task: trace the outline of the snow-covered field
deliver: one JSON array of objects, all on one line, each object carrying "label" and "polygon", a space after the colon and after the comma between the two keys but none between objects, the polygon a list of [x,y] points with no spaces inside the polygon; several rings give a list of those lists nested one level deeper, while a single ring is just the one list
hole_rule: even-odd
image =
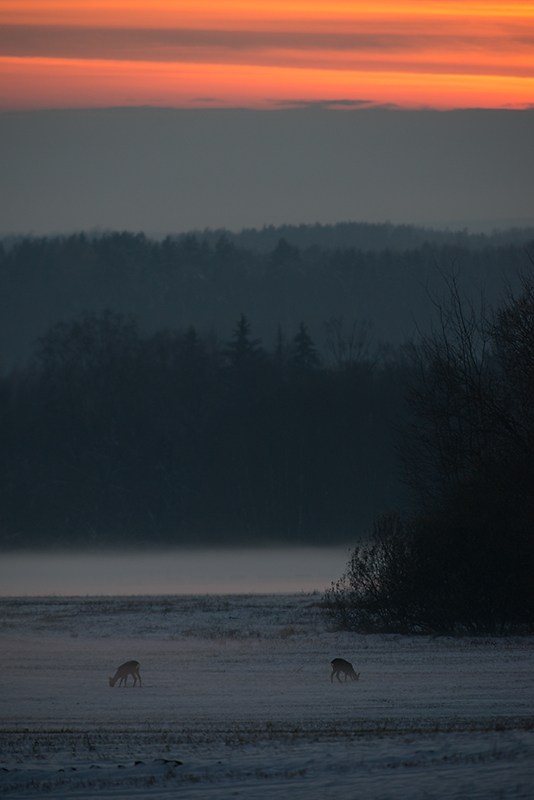
[{"label": "snow-covered field", "polygon": [[[433,798],[534,798],[534,638],[443,638],[358,635],[336,631],[319,605],[320,594],[272,595],[0,598],[0,792],[10,797],[107,798],[152,798],[278,800],[371,800]],[[143,687],[110,688],[108,678],[120,663],[132,659],[140,661]],[[330,683],[330,659],[345,656],[361,674],[358,682]]]}]

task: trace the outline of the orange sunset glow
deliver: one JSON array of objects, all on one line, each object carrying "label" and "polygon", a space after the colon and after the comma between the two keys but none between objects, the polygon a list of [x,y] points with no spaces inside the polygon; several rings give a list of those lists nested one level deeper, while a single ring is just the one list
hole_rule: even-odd
[{"label": "orange sunset glow", "polygon": [[53,0],[0,0],[0,110],[125,106],[228,107],[274,108],[317,103],[339,107],[390,105],[411,108],[525,108],[534,104],[534,2],[443,1],[327,2],[323,0],[248,2],[240,0]]}]

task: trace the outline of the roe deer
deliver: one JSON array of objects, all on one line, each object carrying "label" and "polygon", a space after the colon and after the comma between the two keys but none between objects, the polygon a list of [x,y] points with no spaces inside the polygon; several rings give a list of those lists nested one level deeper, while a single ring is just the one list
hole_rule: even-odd
[{"label": "roe deer", "polygon": [[140,664],[135,659],[119,666],[113,678],[109,677],[109,685],[113,688],[118,678],[120,687],[123,681],[126,688],[127,678],[130,674],[133,678],[135,687],[138,678],[141,687],[142,685],[141,678],[139,671]]},{"label": "roe deer", "polygon": [[331,683],[335,674],[339,682],[341,682],[340,676],[340,672],[345,672],[345,683],[349,677],[353,680],[358,680],[360,673],[356,673],[351,663],[341,658],[336,658],[331,661],[332,668]]}]

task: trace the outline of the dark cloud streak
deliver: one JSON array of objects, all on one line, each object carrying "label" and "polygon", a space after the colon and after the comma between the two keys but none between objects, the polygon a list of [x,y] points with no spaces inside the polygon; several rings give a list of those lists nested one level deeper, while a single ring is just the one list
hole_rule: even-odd
[{"label": "dark cloud streak", "polygon": [[278,107],[291,107],[327,109],[330,108],[355,108],[373,105],[375,103],[371,100],[351,99],[320,99],[311,101],[306,99],[291,99],[287,100],[274,100]]},{"label": "dark cloud streak", "polygon": [[[4,56],[104,59],[142,59],[158,61],[192,60],[191,50],[197,50],[202,54],[207,47],[231,52],[277,50],[353,52],[386,52],[394,54],[446,49],[461,52],[476,50],[495,51],[506,47],[510,40],[494,37],[472,35],[456,36],[403,33],[325,33],[290,31],[268,31],[138,28],[110,28],[70,26],[0,25],[0,54]],[[532,47],[532,37],[518,36],[513,40],[517,46]]]}]

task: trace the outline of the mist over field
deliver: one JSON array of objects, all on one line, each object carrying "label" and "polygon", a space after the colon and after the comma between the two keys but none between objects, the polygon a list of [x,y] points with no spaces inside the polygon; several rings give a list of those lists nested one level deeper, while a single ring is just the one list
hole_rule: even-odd
[{"label": "mist over field", "polygon": [[95,552],[36,552],[28,551],[4,552],[0,564],[0,595],[6,597],[95,596],[185,594],[195,595],[226,594],[322,592],[342,575],[350,552],[347,547],[262,547],[236,548],[220,546],[216,548],[135,551]]}]

